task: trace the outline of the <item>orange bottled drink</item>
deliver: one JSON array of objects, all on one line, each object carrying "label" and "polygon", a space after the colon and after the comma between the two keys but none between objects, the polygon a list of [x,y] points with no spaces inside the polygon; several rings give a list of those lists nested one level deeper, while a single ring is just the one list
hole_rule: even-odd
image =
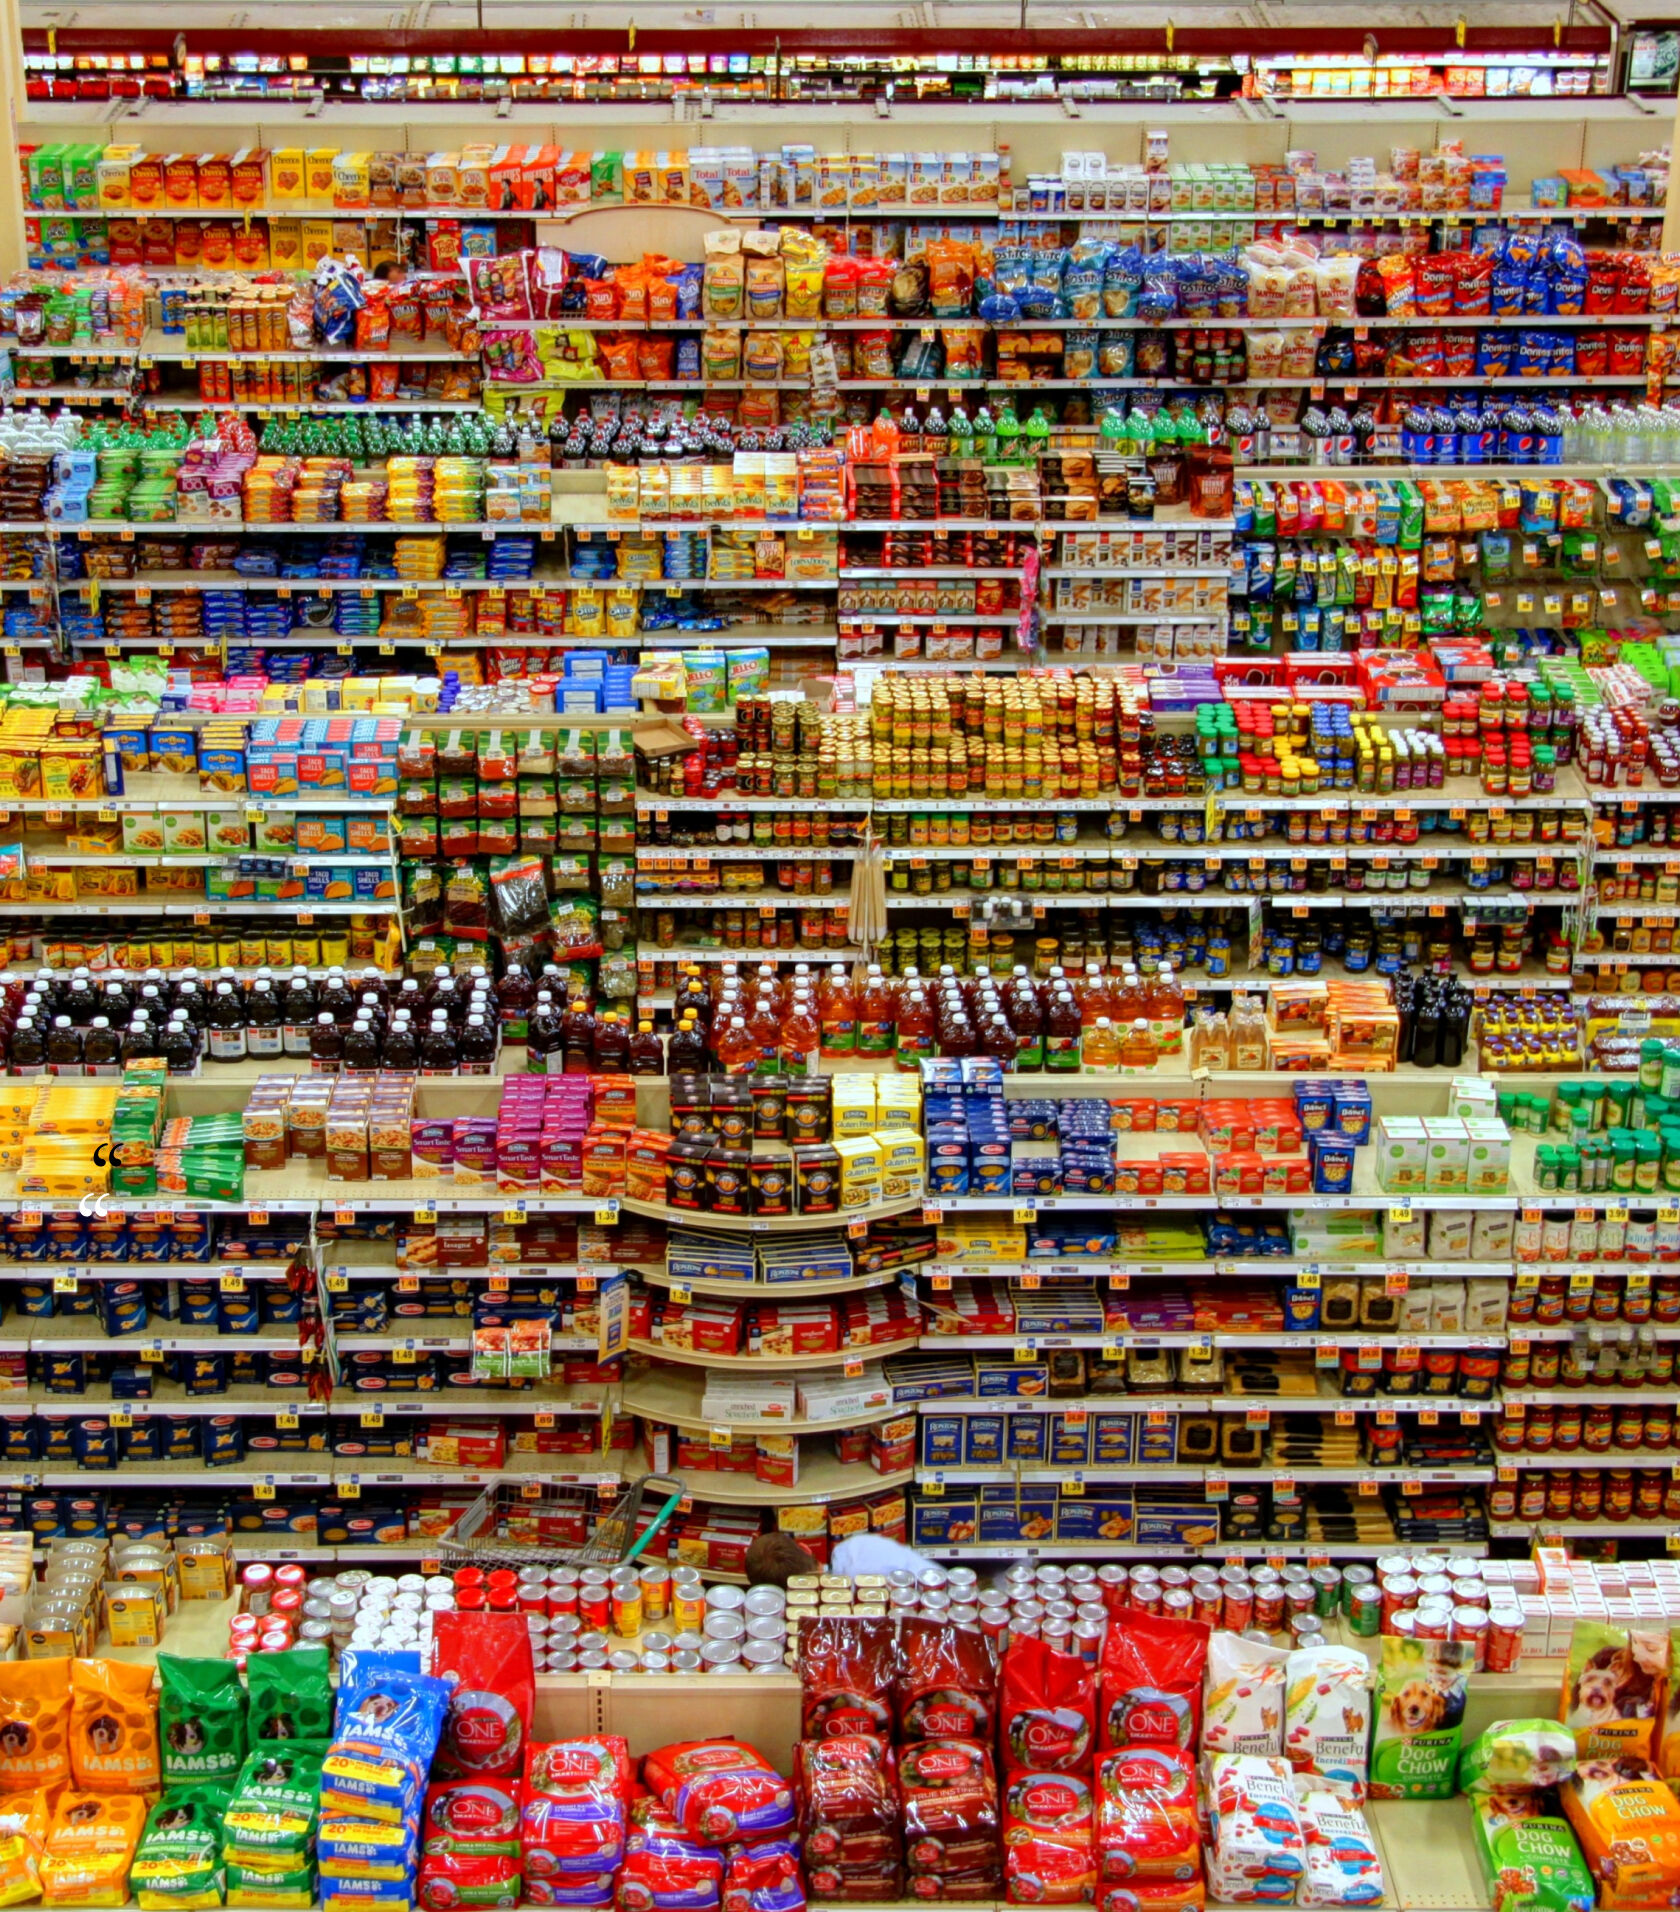
[{"label": "orange bottled drink", "polygon": [[755,1067],[768,1072],[776,1069],[780,1050],[782,1018],[771,989],[760,987],[747,1020],[747,1027],[756,1049]]},{"label": "orange bottled drink", "polygon": [[1182,990],[1175,981],[1170,967],[1162,966],[1151,988],[1148,1015],[1151,1035],[1157,1055],[1167,1057],[1181,1055],[1183,1050],[1184,999]]},{"label": "orange bottled drink", "polygon": [[858,1001],[857,1022],[857,1050],[859,1054],[883,1056],[893,1053],[895,1044],[896,1018],[892,986],[884,976],[878,964],[869,964]]},{"label": "orange bottled drink", "polygon": [[857,1006],[856,993],[851,979],[844,965],[836,963],[830,966],[819,986],[817,999],[822,1057],[841,1058],[855,1053],[857,1045]]},{"label": "orange bottled drink", "polygon": [[715,1037],[715,1048],[719,1065],[726,1074],[750,1074],[755,1070],[758,1054],[757,1044],[744,1018],[738,1015],[730,1018]]},{"label": "orange bottled drink", "polygon": [[933,1009],[922,989],[913,987],[902,994],[898,1006],[894,1057],[896,1069],[915,1072],[921,1059],[935,1054],[935,1018]]},{"label": "orange bottled drink", "polygon": [[1096,1018],[1084,1031],[1082,1046],[1083,1067],[1088,1070],[1106,1070],[1118,1067],[1121,1061],[1121,1042],[1110,1019],[1105,1015]]},{"label": "orange bottled drink", "polygon": [[1153,1034],[1149,1022],[1139,1016],[1119,1038],[1118,1058],[1120,1066],[1131,1068],[1152,1068],[1157,1058]]},{"label": "orange bottled drink", "polygon": [[1118,1028],[1125,1029],[1140,1015],[1147,1015],[1147,1006],[1138,973],[1134,965],[1127,963],[1123,968],[1118,984],[1113,988],[1111,998],[1111,1015]]},{"label": "orange bottled drink", "polygon": [[1083,1027],[1088,1031],[1100,1019],[1111,1018],[1114,1007],[1113,996],[1107,979],[1099,962],[1088,962],[1084,974],[1075,987],[1076,998],[1080,1006]]},{"label": "orange bottled drink", "polygon": [[814,999],[810,994],[801,992],[794,996],[782,1021],[778,1052],[778,1065],[784,1074],[803,1075],[815,1072],[819,1058],[821,1030]]}]

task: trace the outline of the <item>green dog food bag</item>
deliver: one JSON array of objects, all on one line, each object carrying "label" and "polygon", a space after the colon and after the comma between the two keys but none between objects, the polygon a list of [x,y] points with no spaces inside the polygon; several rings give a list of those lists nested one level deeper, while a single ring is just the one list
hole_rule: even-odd
[{"label": "green dog food bag", "polygon": [[1376,1799],[1431,1799],[1453,1797],[1461,1741],[1464,1709],[1475,1649],[1467,1643],[1387,1637],[1381,1641],[1370,1768],[1370,1794]]},{"label": "green dog food bag", "polygon": [[333,1730],[333,1700],[326,1646],[304,1646],[282,1652],[254,1654],[247,1659],[248,1702],[248,1742],[252,1749],[267,1741],[329,1740]]},{"label": "green dog food bag", "polygon": [[[228,1660],[183,1657],[160,1652],[156,1658],[160,1678],[159,1723],[162,1775],[165,1788],[208,1781],[231,1785],[241,1771],[247,1753],[246,1698],[237,1667]],[[263,1656],[252,1655],[252,1664]]]}]

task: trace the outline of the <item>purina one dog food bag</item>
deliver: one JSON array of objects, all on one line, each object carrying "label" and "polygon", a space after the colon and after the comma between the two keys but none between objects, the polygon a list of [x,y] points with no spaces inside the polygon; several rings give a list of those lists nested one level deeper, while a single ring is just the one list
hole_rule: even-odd
[{"label": "purina one dog food bag", "polygon": [[1454,1793],[1466,1695],[1475,1652],[1470,1643],[1405,1639],[1389,1636],[1382,1639],[1371,1753],[1370,1794],[1379,1799],[1450,1798]]}]

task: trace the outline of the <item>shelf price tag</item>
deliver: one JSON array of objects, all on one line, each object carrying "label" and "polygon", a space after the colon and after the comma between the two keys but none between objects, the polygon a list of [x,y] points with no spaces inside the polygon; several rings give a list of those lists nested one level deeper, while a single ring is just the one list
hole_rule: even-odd
[{"label": "shelf price tag", "polygon": [[293,1431],[300,1427],[300,1416],[296,1407],[286,1407],[278,1410],[276,1414],[276,1427],[282,1431]]}]

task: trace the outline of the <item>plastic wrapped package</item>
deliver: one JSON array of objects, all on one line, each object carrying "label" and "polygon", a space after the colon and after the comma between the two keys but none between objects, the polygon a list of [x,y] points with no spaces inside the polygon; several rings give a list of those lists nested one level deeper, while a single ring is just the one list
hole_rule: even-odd
[{"label": "plastic wrapped package", "polygon": [[613,1871],[626,1851],[631,1765],[625,1740],[613,1735],[530,1745],[527,1755],[519,1824],[527,1889],[568,1876],[595,1876]]},{"label": "plastic wrapped package", "polygon": [[899,1622],[899,1663],[895,1690],[900,1739],[991,1739],[994,1731],[998,1675],[996,1646],[991,1637],[975,1629],[958,1627],[914,1614]]},{"label": "plastic wrapped package", "polygon": [[1305,1871],[1305,1838],[1293,1791],[1291,1769],[1283,1760],[1247,1755],[1212,1755],[1205,1767],[1205,1792],[1211,1837],[1207,1873],[1211,1898],[1227,1903],[1284,1902],[1293,1899]]},{"label": "plastic wrapped package", "polygon": [[795,1750],[795,1776],[799,1802],[799,1826],[808,1887],[815,1900],[892,1900],[901,1896],[903,1855],[895,1755],[887,1741],[867,1734],[803,1740]]},{"label": "plastic wrapped package", "polygon": [[1671,1905],[1680,1891],[1680,1803],[1643,1757],[1628,1755],[1583,1758],[1560,1790],[1564,1810],[1597,1885],[1599,1906],[1626,1909]]},{"label": "plastic wrapped package", "polygon": [[1005,1894],[1014,1902],[1036,1904],[1088,1904],[1097,1884],[1094,1805],[1091,1783],[1078,1774],[1019,1772],[1006,1782],[1003,1801]]},{"label": "plastic wrapped package", "polygon": [[1200,1748],[1205,1753],[1244,1753],[1275,1756],[1283,1751],[1286,1649],[1248,1640],[1240,1634],[1217,1630],[1208,1641]]},{"label": "plastic wrapped package", "polygon": [[718,1843],[781,1837],[793,1826],[793,1789],[755,1749],[735,1741],[694,1741],[674,1743],[648,1754],[643,1763],[643,1781],[690,1836]]},{"label": "plastic wrapped package", "polygon": [[[716,1848],[683,1827],[657,1799],[641,1798],[633,1804],[625,1859],[617,1874],[615,1902],[620,1912],[710,1912],[722,1903],[723,1856]],[[557,1905],[594,1903],[557,1892],[539,1902]]]},{"label": "plastic wrapped package", "polygon": [[222,1816],[232,1796],[229,1786],[209,1782],[172,1787],[151,1807],[131,1869],[129,1885],[142,1912],[165,1912],[169,1908],[181,1908],[183,1912],[222,1905],[225,1889]]},{"label": "plastic wrapped package", "polygon": [[1201,1623],[1129,1610],[1114,1617],[1104,1641],[1101,1669],[1099,1726],[1103,1748],[1136,1745],[1163,1745],[1189,1749],[1198,1745],[1201,1690],[1210,1628]]},{"label": "plastic wrapped package", "polygon": [[1288,1655],[1285,1670],[1285,1714],[1283,1752],[1298,1773],[1323,1776],[1363,1799],[1367,1786],[1371,1672],[1366,1658],[1358,1649],[1327,1646],[1296,1649]]},{"label": "plastic wrapped package", "polygon": [[1470,1801],[1472,1840],[1481,1866],[1492,1912],[1593,1912],[1594,1880],[1568,1820],[1546,1812],[1540,1793],[1518,1790],[1474,1795]]},{"label": "plastic wrapped package", "polygon": [[974,1740],[943,1739],[918,1742],[900,1749],[899,1776],[910,1896],[947,1899],[995,1896],[999,1887],[998,1843],[999,1817],[998,1791],[990,1748]]},{"label": "plastic wrapped package", "polygon": [[1001,1666],[999,1743],[1005,1772],[1089,1772],[1095,1748],[1096,1671],[1075,1655],[1062,1653],[1034,1636],[1013,1637],[1004,1653]]},{"label": "plastic wrapped package", "polygon": [[1305,1875],[1300,1884],[1299,1903],[1304,1906],[1367,1906],[1382,1903],[1385,1890],[1383,1868],[1368,1824],[1358,1804],[1338,1790],[1322,1784],[1301,1783],[1297,1788],[1296,1800],[1305,1841]]},{"label": "plastic wrapped package", "polygon": [[1095,1805],[1098,1873],[1105,1884],[1145,1880],[1189,1881],[1200,1877],[1201,1851],[1194,1756],[1186,1749],[1133,1745],[1104,1754],[1096,1762]]},{"label": "plastic wrapped package", "polygon": [[894,1729],[893,1693],[899,1667],[895,1622],[886,1618],[828,1617],[801,1627],[798,1637],[798,1669],[801,1683],[804,1738],[873,1734],[889,1739]]}]

